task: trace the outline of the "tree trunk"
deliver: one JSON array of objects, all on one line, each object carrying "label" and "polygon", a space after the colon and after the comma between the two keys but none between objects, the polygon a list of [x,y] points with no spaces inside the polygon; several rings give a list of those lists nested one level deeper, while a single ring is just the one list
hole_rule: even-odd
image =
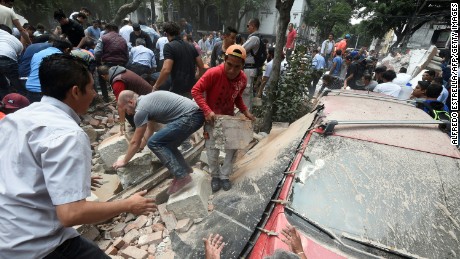
[{"label": "tree trunk", "polygon": [[123,5],[119,8],[117,12],[113,21],[116,25],[120,25],[122,20],[130,13],[135,11],[140,5],[142,2],[142,0],[133,0],[133,2]]},{"label": "tree trunk", "polygon": [[156,15],[155,4],[155,0],[150,0],[151,6],[151,18],[152,24],[156,23],[156,19],[157,19]]},{"label": "tree trunk", "polygon": [[276,40],[276,45],[272,71],[271,76],[272,77],[271,84],[269,86],[267,104],[268,102],[268,111],[264,115],[262,129],[263,131],[268,133],[271,129],[272,125],[272,116],[275,111],[274,101],[275,97],[274,94],[278,87],[278,82],[280,77],[281,59],[283,48],[286,42],[286,32],[288,24],[290,20],[290,12],[293,6],[294,0],[276,0],[276,7],[279,13]]}]

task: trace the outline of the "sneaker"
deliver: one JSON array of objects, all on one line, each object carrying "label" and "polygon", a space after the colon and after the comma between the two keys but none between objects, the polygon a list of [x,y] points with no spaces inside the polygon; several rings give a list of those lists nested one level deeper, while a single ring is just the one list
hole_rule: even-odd
[{"label": "sneaker", "polygon": [[213,193],[219,191],[221,187],[221,180],[219,178],[213,177],[211,182],[211,186],[212,190]]},{"label": "sneaker", "polygon": [[192,182],[192,180],[191,176],[187,174],[188,175],[184,177],[179,179],[174,179],[172,183],[167,192],[170,196],[171,195],[175,193],[184,187],[191,182]]},{"label": "sneaker", "polygon": [[228,179],[223,179],[225,180],[221,180],[221,182],[223,190],[227,191],[231,189],[232,186],[230,180]]}]

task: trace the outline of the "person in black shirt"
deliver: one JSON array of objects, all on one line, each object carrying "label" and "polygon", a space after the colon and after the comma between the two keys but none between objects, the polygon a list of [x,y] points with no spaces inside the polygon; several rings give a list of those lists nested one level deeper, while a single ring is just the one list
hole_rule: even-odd
[{"label": "person in black shirt", "polygon": [[54,19],[60,24],[62,31],[63,34],[65,34],[74,47],[79,47],[80,43],[84,44],[83,43],[82,39],[85,37],[84,30],[82,26],[77,22],[71,19],[67,18],[63,11],[60,9],[54,12]]},{"label": "person in black shirt", "polygon": [[133,32],[130,33],[130,42],[132,47],[135,47],[136,45],[136,39],[140,38],[144,39],[146,43],[146,45],[144,46],[153,51],[155,48],[150,37],[146,32],[142,31],[139,24],[138,23],[134,23],[132,26],[133,28]]},{"label": "person in black shirt", "polygon": [[166,22],[163,27],[165,34],[169,41],[164,47],[164,63],[158,79],[153,87],[154,91],[159,89],[159,88],[167,79],[171,73],[172,84],[170,91],[181,95],[191,99],[191,90],[196,81],[195,76],[196,67],[198,67],[199,71],[198,77],[201,77],[205,70],[203,62],[196,49],[190,44],[182,40],[179,35],[180,33],[180,27],[174,22]]},{"label": "person in black shirt", "polygon": [[235,44],[236,39],[236,35],[239,34],[237,30],[231,27],[227,27],[223,34],[223,41],[220,41],[215,44],[211,55],[211,67],[214,67],[224,62],[225,53],[228,47],[234,44]]},{"label": "person in black shirt", "polygon": [[[348,66],[346,77],[345,80],[344,84],[345,83],[344,87],[348,86],[352,89],[359,90],[364,90],[364,85],[362,81],[362,76],[363,78],[365,68],[364,67],[360,61],[360,59],[359,55],[357,55],[353,58],[353,62]],[[347,56],[345,60],[349,60],[349,56]]]}]

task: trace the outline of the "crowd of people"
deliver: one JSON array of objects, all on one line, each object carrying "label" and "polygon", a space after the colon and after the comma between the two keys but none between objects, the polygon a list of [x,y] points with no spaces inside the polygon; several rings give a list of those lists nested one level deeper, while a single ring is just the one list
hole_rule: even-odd
[{"label": "crowd of people", "polygon": [[[313,97],[320,77],[322,77],[322,86],[318,92],[318,96],[323,92],[325,88],[332,89],[348,89],[370,91],[384,94],[402,100],[408,100],[413,102],[415,106],[424,110],[436,119],[441,118],[436,114],[444,114],[443,119],[449,120],[450,104],[450,80],[449,57],[444,51],[438,53],[442,59],[441,67],[441,71],[428,70],[424,71],[422,78],[414,88],[411,84],[412,76],[407,73],[407,67],[401,67],[398,72],[388,68],[384,65],[377,66],[378,59],[375,52],[368,52],[366,47],[356,50],[347,48],[347,43],[350,38],[349,33],[340,41],[335,43],[333,34],[331,33],[328,38],[322,42],[321,46],[314,50],[312,54],[312,81],[308,87],[310,96]],[[430,88],[430,98],[425,94]],[[393,51],[390,55],[394,56],[399,55]]]},{"label": "crowd of people", "polygon": [[[0,258],[18,257],[21,253],[29,257],[60,258],[87,254],[93,257],[108,258],[103,252],[79,235],[71,226],[99,222],[110,218],[122,212],[130,212],[138,215],[152,212],[156,206],[152,199],[144,197],[145,192],[137,193],[125,200],[110,202],[86,202],[92,186],[100,186],[98,179],[91,176],[91,150],[88,138],[80,126],[80,116],[85,114],[100,90],[103,101],[110,102],[113,94],[118,108],[121,134],[126,133],[125,120],[129,123],[134,131],[125,156],[112,165],[116,169],[126,166],[134,155],[146,146],[152,150],[174,177],[168,191],[169,195],[178,192],[191,182],[193,169],[185,160],[178,147],[203,125],[213,193],[233,188],[229,177],[233,170],[236,150],[226,149],[223,165],[219,163],[219,151],[214,142],[214,123],[218,115],[235,116],[235,107],[249,120],[255,120],[252,110],[253,96],[261,97],[270,80],[273,64],[274,48],[267,48],[267,42],[259,32],[260,22],[256,17],[247,22],[247,39],[243,38],[236,28],[228,27],[222,32],[198,34],[186,19],[162,23],[160,31],[154,24],[149,26],[143,21],[133,22],[126,17],[120,26],[91,18],[91,11],[84,7],[68,16],[61,9],[54,11],[55,28],[48,30],[42,25],[21,24],[12,8],[14,0],[0,0],[0,131],[0,145],[9,149],[0,148],[0,231]],[[308,88],[310,98],[314,96],[318,82],[323,79],[319,95],[325,88],[334,89],[347,88],[378,92],[395,97],[416,99],[419,107],[436,118],[443,117],[439,110],[448,111],[448,78],[444,73],[440,79],[429,69],[413,91],[403,90],[412,78],[403,67],[398,73],[383,66],[375,67],[377,60],[364,48],[352,51],[347,50],[348,34],[336,44],[332,33],[312,54],[312,80]],[[283,233],[292,250],[300,257],[306,258],[296,229],[288,228]],[[296,30],[290,22],[283,54],[284,65],[295,52]],[[206,250],[214,254],[221,251],[223,246],[222,238],[217,235],[205,239]],[[166,125],[153,134],[155,121]]]}]

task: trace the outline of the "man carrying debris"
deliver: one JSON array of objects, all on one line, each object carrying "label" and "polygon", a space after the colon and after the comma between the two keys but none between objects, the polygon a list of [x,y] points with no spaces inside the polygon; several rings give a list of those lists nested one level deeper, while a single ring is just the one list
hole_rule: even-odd
[{"label": "man carrying debris", "polygon": [[96,93],[93,86],[94,82],[85,63],[74,57],[61,54],[56,54],[45,58],[41,63],[39,75],[43,97],[40,101],[7,116],[0,123],[0,145],[4,148],[0,149],[0,236],[0,258],[110,258],[94,244],[82,237],[72,226],[100,222],[111,218],[123,212],[130,212],[136,214],[146,214],[155,210],[154,200],[142,197],[147,191],[137,193],[127,199],[110,202],[97,202],[85,201],[91,193],[91,150],[88,136],[79,125],[80,121],[79,116],[86,113]]},{"label": "man carrying debris", "polygon": [[[242,94],[246,86],[247,80],[245,73],[242,70],[244,66],[246,57],[246,51],[241,45],[231,45],[226,51],[224,64],[215,67],[208,70],[192,89],[192,96],[204,113],[206,122],[205,127],[205,135],[209,136],[206,142],[208,161],[212,176],[211,186],[214,193],[222,187],[225,191],[231,189],[231,184],[229,180],[229,176],[233,170],[233,164],[236,150],[225,149],[226,156],[222,168],[220,168],[218,159],[220,150],[215,147],[212,131],[213,131],[213,124],[217,115],[234,115],[234,105],[249,119],[255,120],[255,117],[251,114],[243,101]],[[206,94],[206,99],[203,95]]]},{"label": "man carrying debris", "polygon": [[[144,148],[146,144],[174,176],[174,180],[168,190],[168,194],[172,194],[176,192],[192,181],[190,174],[194,171],[187,163],[178,148],[179,145],[203,125],[204,119],[203,113],[199,108],[196,103],[189,99],[168,91],[163,91],[159,90],[144,96],[140,96],[129,90],[125,90],[120,93],[118,100],[118,106],[129,114],[134,114],[134,121],[136,129],[130,143],[126,154],[123,159],[119,160],[112,165],[116,169],[125,166],[140,148]],[[153,122],[167,124],[153,135]],[[147,141],[144,135],[151,136]]]}]

